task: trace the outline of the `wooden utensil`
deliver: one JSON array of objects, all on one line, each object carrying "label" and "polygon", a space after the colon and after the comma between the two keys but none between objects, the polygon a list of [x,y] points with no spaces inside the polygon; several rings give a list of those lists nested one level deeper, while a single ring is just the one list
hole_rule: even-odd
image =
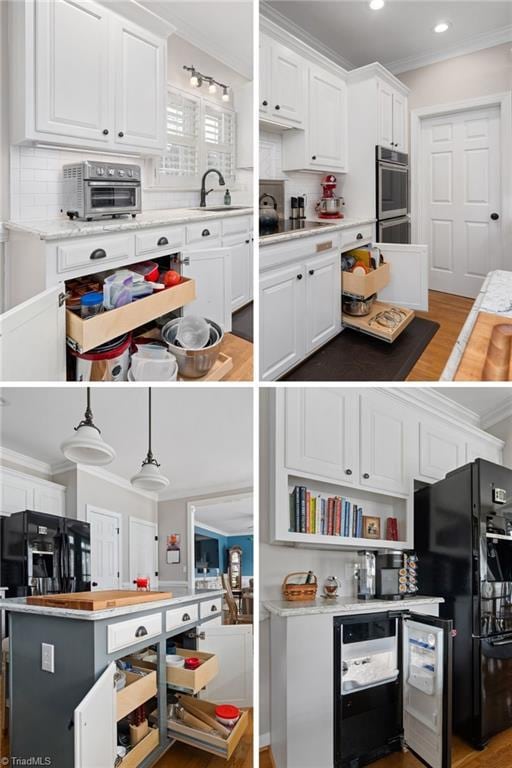
[{"label": "wooden utensil", "polygon": [[176,718],[188,726],[209,734],[215,733],[214,729],[212,728],[201,720],[185,710],[185,708],[181,705],[175,709]]},{"label": "wooden utensil", "polygon": [[196,707],[189,698],[178,694],[177,698],[179,702],[186,710],[188,712],[196,717],[214,729],[225,738],[229,736],[231,732],[214,718],[210,716],[198,707]]}]

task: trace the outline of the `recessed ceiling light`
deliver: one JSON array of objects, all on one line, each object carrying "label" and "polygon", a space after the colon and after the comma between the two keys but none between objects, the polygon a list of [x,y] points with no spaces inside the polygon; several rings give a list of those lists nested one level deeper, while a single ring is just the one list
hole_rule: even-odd
[{"label": "recessed ceiling light", "polygon": [[373,10],[379,10],[383,8],[385,3],[384,4],[384,0],[372,0],[369,4],[370,8]]},{"label": "recessed ceiling light", "polygon": [[451,25],[447,22],[443,21],[444,22],[439,22],[434,28],[434,32],[438,33],[442,33],[447,31]]}]

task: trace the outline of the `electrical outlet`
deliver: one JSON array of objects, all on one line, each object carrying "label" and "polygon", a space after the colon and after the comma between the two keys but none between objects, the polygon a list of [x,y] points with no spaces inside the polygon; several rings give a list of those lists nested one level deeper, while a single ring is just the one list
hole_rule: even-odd
[{"label": "electrical outlet", "polygon": [[47,672],[54,673],[55,672],[54,665],[54,645],[45,643],[42,643],[41,646],[42,651],[41,662],[41,666],[42,670]]}]

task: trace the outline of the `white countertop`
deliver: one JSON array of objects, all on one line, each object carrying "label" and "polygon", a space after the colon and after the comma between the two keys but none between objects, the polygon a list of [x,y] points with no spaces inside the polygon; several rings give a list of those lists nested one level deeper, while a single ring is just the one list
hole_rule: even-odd
[{"label": "white countertop", "polygon": [[380,612],[391,610],[407,610],[416,605],[431,605],[443,603],[445,599],[437,597],[418,596],[396,600],[375,599],[366,601],[349,596],[350,597],[340,597],[334,600],[321,598],[306,602],[284,601],[285,600],[264,602],[263,606],[272,614],[282,617],[286,617],[315,614],[358,615],[358,614]]},{"label": "white countertop", "polygon": [[464,324],[440,378],[440,381],[453,380],[458,368],[480,311],[499,315],[503,317],[512,318],[512,271],[496,270],[488,274]]},{"label": "white countertop", "polygon": [[236,210],[210,211],[207,207],[201,211],[189,208],[178,209],[154,210],[141,213],[134,219],[130,216],[118,219],[107,219],[89,222],[81,221],[72,221],[66,217],[46,221],[40,220],[17,222],[9,221],[4,226],[10,230],[34,235],[43,240],[54,240],[100,234],[139,230],[153,227],[206,221],[252,214],[252,207],[243,207]]},{"label": "white countertop", "polygon": [[322,227],[305,230],[300,229],[288,232],[280,233],[264,236],[259,238],[259,247],[273,245],[295,239],[323,234],[376,222],[375,218],[354,219],[344,218],[345,219],[336,220],[331,223],[322,222]]},{"label": "white countertop", "polygon": [[16,613],[28,613],[55,617],[95,621],[169,607],[170,608],[195,601],[209,600],[213,597],[221,597],[225,590],[201,590],[178,597],[162,600],[147,602],[116,608],[94,611],[79,610],[66,608],[47,607],[27,604],[26,598],[13,598],[0,600],[0,610]]}]

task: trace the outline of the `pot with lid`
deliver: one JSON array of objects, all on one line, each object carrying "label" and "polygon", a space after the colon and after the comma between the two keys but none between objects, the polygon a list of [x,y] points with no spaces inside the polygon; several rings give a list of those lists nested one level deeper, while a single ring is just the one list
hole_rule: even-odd
[{"label": "pot with lid", "polygon": [[[275,232],[278,226],[279,217],[277,209],[277,203],[275,197],[267,193],[263,193],[259,199],[259,229],[260,235],[269,234]],[[270,206],[269,201],[265,202],[267,199],[272,202],[272,206]]]}]

